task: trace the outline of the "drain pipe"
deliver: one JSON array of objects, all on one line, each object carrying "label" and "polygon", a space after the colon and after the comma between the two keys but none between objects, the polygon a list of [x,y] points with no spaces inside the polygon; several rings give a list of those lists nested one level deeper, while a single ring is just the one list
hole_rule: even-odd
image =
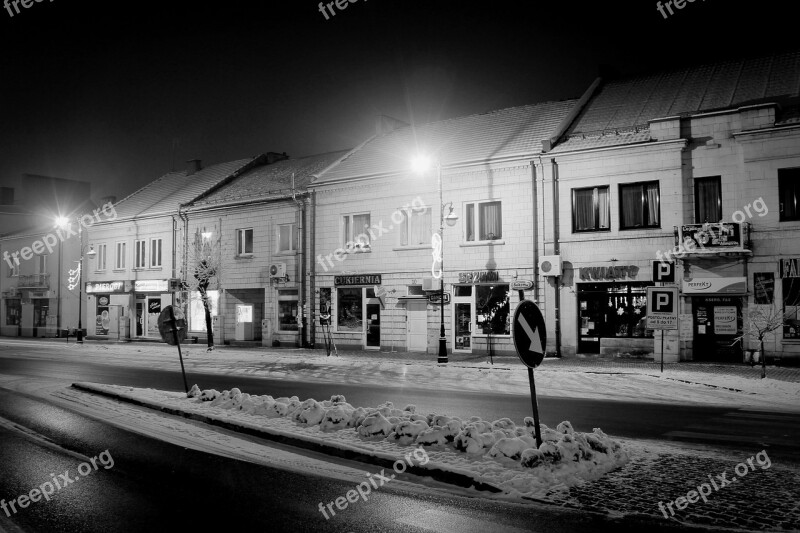
[{"label": "drain pipe", "polygon": [[[551,158],[552,171],[553,203],[553,227],[554,249],[554,255],[560,255],[559,230],[559,201],[558,178],[558,165],[555,158]],[[561,276],[556,276],[555,281],[554,315],[555,321],[555,343],[556,357],[561,357],[561,335],[560,312],[560,304]]]},{"label": "drain pipe", "polygon": [[298,214],[299,218],[298,224],[300,229],[301,240],[300,263],[300,306],[302,334],[300,339],[302,348],[308,347],[307,338],[308,318],[304,312],[307,304],[306,260],[306,205],[305,198],[298,200],[296,196],[295,181],[295,174],[293,171],[292,176],[292,198],[299,208]]},{"label": "drain pipe", "polygon": [[533,210],[532,223],[533,264],[533,301],[539,303],[538,292],[539,288],[538,279],[539,272],[538,265],[539,256],[538,243],[538,219],[537,186],[537,171],[535,162],[533,159],[530,163],[531,171],[532,197],[532,206]]},{"label": "drain pipe", "polygon": [[316,245],[315,239],[316,231],[316,191],[312,190],[310,194],[311,199],[310,204],[310,230],[308,233],[310,241],[309,262],[310,275],[309,276],[309,307],[308,320],[310,331],[309,347],[313,349],[315,346],[316,333],[315,310],[315,300],[316,292],[315,288],[316,268],[315,269]]}]

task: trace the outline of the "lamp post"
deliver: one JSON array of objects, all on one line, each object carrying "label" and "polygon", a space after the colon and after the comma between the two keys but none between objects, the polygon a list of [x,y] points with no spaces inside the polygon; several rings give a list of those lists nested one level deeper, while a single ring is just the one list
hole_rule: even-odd
[{"label": "lamp post", "polygon": [[[459,218],[453,211],[453,202],[443,203],[443,197],[441,163],[437,158],[433,163],[430,159],[424,156],[419,156],[414,159],[412,165],[419,173],[423,173],[433,165],[435,165],[437,176],[440,210],[440,226],[438,236],[438,243],[436,237],[433,238],[434,256],[434,267],[432,267],[432,272],[436,277],[435,268],[435,263],[439,262],[440,296],[440,333],[437,363],[448,363],[448,358],[446,344],[446,338],[444,320],[444,308],[445,304],[444,289],[443,250],[443,238],[445,221],[451,228]],[[444,209],[449,206],[450,211],[447,216],[444,215]]]},{"label": "lamp post", "polygon": [[[79,288],[78,315],[78,330],[76,334],[76,343],[83,343],[82,316],[82,291],[83,283],[82,279],[83,267],[83,262],[84,256],[91,258],[97,255],[92,246],[87,252],[83,243],[82,234],[82,226],[78,219],[78,231],[80,251],[80,256],[78,261],[77,259],[78,267],[77,272],[73,278],[70,278],[70,290],[74,288],[74,283],[77,283]],[[59,217],[56,224],[63,229],[71,224],[70,220],[66,217]],[[59,286],[59,291],[62,289]]]}]

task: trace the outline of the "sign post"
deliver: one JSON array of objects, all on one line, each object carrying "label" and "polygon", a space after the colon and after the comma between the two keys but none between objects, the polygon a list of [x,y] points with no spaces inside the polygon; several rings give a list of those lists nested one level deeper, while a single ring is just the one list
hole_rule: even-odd
[{"label": "sign post", "polygon": [[186,322],[183,314],[180,310],[174,311],[172,305],[168,305],[160,314],[158,320],[158,328],[163,340],[169,344],[177,346],[185,390],[188,394],[189,390],[184,367],[180,343],[186,338]]},{"label": "sign post", "polygon": [[661,371],[663,374],[664,358],[664,334],[665,330],[674,330],[678,329],[678,287],[665,287],[647,287],[647,329],[661,330]]},{"label": "sign post", "polygon": [[531,394],[531,398],[537,447],[542,444],[538,408],[535,386],[533,369],[543,362],[546,343],[546,329],[544,319],[537,305],[531,301],[522,300],[516,308],[513,323],[513,339],[519,358],[527,366]]}]

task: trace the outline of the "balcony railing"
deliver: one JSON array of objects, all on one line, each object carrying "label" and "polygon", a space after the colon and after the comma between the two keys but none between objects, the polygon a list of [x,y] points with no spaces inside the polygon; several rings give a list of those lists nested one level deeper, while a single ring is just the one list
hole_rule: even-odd
[{"label": "balcony railing", "polygon": [[17,288],[22,289],[49,289],[50,281],[50,274],[33,274],[31,275],[20,275]]}]

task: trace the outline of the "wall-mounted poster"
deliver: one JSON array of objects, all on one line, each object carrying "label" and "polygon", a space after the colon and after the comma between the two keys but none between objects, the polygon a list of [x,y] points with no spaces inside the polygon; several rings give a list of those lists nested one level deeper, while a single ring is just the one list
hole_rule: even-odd
[{"label": "wall-mounted poster", "polygon": [[755,304],[764,305],[771,305],[774,301],[774,292],[775,284],[774,273],[768,272],[763,273],[754,273],[754,286]]}]

